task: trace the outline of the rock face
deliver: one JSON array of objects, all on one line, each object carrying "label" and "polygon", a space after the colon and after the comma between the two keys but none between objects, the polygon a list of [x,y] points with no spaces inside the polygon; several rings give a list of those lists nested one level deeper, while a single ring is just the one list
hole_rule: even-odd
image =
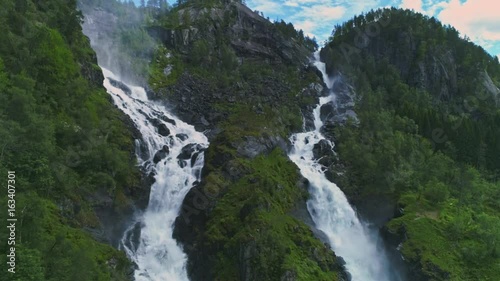
[{"label": "rock face", "polygon": [[[277,29],[273,24],[237,1],[221,1],[225,3],[211,7],[199,8],[193,5],[177,10],[180,27],[169,29],[162,26],[153,26],[148,29],[149,33],[160,40],[167,48],[180,54],[187,55],[192,48],[195,42],[204,41],[212,48],[220,48],[217,44],[222,36],[235,55],[239,66],[244,62],[265,62],[271,65],[291,65],[307,69],[311,51],[295,40],[286,38]],[[259,97],[259,101],[255,103],[256,111],[261,110],[262,104],[276,106],[286,102],[286,94],[291,90],[286,81],[277,81],[271,77],[261,76],[259,83],[247,86],[237,83],[228,87],[218,87],[188,72],[183,72],[174,85],[158,90],[154,98],[168,96],[168,103],[175,107],[176,114],[187,122],[194,125],[197,130],[204,131],[208,130],[207,134],[210,138],[219,130],[216,125],[227,117],[225,113],[217,110],[212,105],[224,103],[234,104],[252,97]]]},{"label": "rock face", "polygon": [[[428,42],[423,42],[416,39],[415,31],[411,28],[407,30],[401,29],[395,38],[386,38],[383,33],[381,35],[369,37],[361,47],[356,46],[355,53],[364,56],[368,55],[373,57],[375,62],[386,59],[389,63],[395,67],[401,77],[409,86],[432,93],[440,100],[445,101],[449,101],[456,97],[471,94],[466,92],[463,88],[464,82],[459,78],[463,76],[464,67],[460,64],[463,59],[456,51],[452,50],[446,45],[439,45],[426,48]],[[477,73],[477,78],[473,81],[467,81],[472,85],[476,85],[473,91],[480,92],[485,92],[490,96],[494,96],[497,103],[499,102],[499,95],[500,91],[494,83],[486,70],[482,69],[476,63],[475,70]],[[344,73],[348,62],[344,61],[335,63],[331,62],[327,63],[327,70],[331,73]],[[321,53],[322,60],[328,60],[328,51],[326,47]],[[428,49],[423,56],[419,53],[424,49]],[[348,59],[353,59],[347,55]]]},{"label": "rock face", "polygon": [[[293,133],[302,129],[301,111],[308,114],[305,119],[305,126],[311,126],[311,112],[319,97],[325,94],[325,87],[317,75],[315,68],[309,66],[311,51],[295,37],[287,36],[274,25],[237,1],[220,1],[224,4],[206,5],[183,5],[175,13],[180,25],[169,29],[162,26],[153,26],[148,29],[149,33],[162,41],[171,56],[185,63],[182,73],[176,73],[178,65],[173,65],[165,79],[178,75],[176,81],[148,92],[151,98],[163,101],[181,118],[209,136],[210,146],[205,152],[205,163],[201,180],[187,194],[175,225],[174,236],[182,244],[188,256],[188,271],[191,280],[210,281],[220,278],[217,268],[228,268],[227,280],[298,280],[307,273],[298,272],[298,267],[284,269],[278,260],[290,254],[286,251],[270,255],[261,253],[270,249],[267,243],[278,244],[291,240],[294,248],[288,251],[301,252],[302,260],[309,261],[316,272],[327,279],[332,279],[336,276],[347,276],[343,266],[327,246],[314,236],[322,233],[310,229],[289,213],[295,203],[304,205],[306,187],[302,183],[288,181],[298,176],[298,170],[284,153],[289,149],[288,137]],[[209,59],[192,66],[192,54],[201,41],[206,47]],[[228,48],[234,59],[233,69],[229,72],[217,65],[225,58],[218,55],[220,51]],[[269,225],[264,218],[256,215],[262,212],[271,217],[278,216],[289,222],[287,226]],[[191,152],[196,146],[186,145],[178,159],[179,166],[189,165]],[[197,73],[199,69],[219,72],[221,77],[206,79]],[[255,190],[241,201],[242,192],[234,196],[234,189]],[[280,159],[284,161],[263,171],[261,165],[253,164],[263,161],[262,165],[270,165]],[[271,259],[277,259],[276,271],[264,266]],[[224,217],[229,218],[223,226],[213,225]],[[291,173],[283,183],[279,171]],[[231,83],[218,83],[214,80],[229,78]],[[220,236],[214,235],[215,228],[220,229]],[[222,212],[218,209],[229,205],[228,210]],[[251,229],[262,223],[262,230]],[[166,65],[161,65],[160,72],[164,74]],[[268,232],[276,235],[263,238]],[[250,71],[244,72],[244,67],[249,67]],[[263,67],[267,72],[259,73]]]},{"label": "rock face", "polygon": [[[219,6],[215,6],[210,8],[201,8],[189,7],[179,10],[178,13],[181,25],[187,26],[181,29],[168,29],[158,26],[151,27],[149,31],[153,37],[159,38],[169,49],[175,49],[183,52],[195,41],[202,38],[213,37],[210,39],[215,39],[216,34],[225,22],[225,17],[232,16],[236,17],[236,21],[223,31],[225,36],[230,39],[230,43],[233,47],[239,57],[255,57],[275,61],[279,60],[285,63],[293,63],[300,61],[306,63],[310,52],[304,47],[296,42],[290,40],[286,40],[272,25],[269,21],[239,2],[234,1],[230,1],[231,3]],[[212,24],[201,26],[188,26],[186,19],[193,21],[200,19],[206,20]]]},{"label": "rock face", "polygon": [[246,137],[244,141],[237,145],[237,152],[242,156],[248,158],[253,158],[260,154],[267,153],[271,152],[274,148],[279,147],[284,151],[287,151],[287,142],[280,137],[262,137],[258,138],[250,136]]}]

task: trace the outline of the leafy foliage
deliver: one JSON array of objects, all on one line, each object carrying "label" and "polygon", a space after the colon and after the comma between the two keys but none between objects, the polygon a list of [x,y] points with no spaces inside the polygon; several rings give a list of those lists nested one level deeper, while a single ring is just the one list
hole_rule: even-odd
[{"label": "leafy foliage", "polygon": [[[212,201],[214,205],[199,222],[189,225],[189,235],[179,234],[179,240],[196,239],[185,246],[192,260],[188,267],[189,272],[200,280],[279,280],[294,276],[299,280],[338,280],[342,269],[332,252],[315,237],[305,224],[294,218],[289,213],[297,203],[304,200],[307,195],[305,188],[298,186],[299,174],[295,166],[279,148],[250,159],[240,153],[238,147],[250,138],[270,147],[277,144],[268,144],[270,140],[285,139],[302,128],[301,107],[315,103],[314,99],[301,99],[299,92],[319,79],[313,71],[302,66],[299,59],[287,64],[280,55],[247,54],[232,43],[238,40],[246,40],[261,35],[244,25],[244,31],[236,33],[231,31],[241,13],[240,17],[258,17],[254,14],[247,15],[245,10],[240,12],[234,3],[225,7],[219,4],[225,1],[186,1],[158,18],[153,25],[177,34],[187,34],[185,39],[174,37],[155,54],[151,71],[150,83],[163,99],[176,99],[183,95],[176,86],[183,83],[182,78],[195,80],[197,85],[203,85],[202,89],[189,91],[193,102],[201,98],[200,103],[208,104],[211,108],[207,115],[224,116],[214,125],[220,130],[205,154],[204,176],[200,188]],[[290,25],[283,28],[259,18],[257,22],[266,34],[281,43],[286,40],[305,50],[313,45],[305,46],[307,39]],[[207,6],[213,8],[217,12],[208,12]],[[190,238],[180,236],[196,236]]]},{"label": "leafy foliage", "polygon": [[[350,123],[336,129],[339,156],[346,163],[346,174],[337,178],[348,194],[354,197],[361,197],[376,193],[386,193],[397,199],[405,214],[388,223],[389,231],[408,237],[401,247],[407,261],[417,265],[424,274],[433,280],[495,280],[500,273],[498,244],[500,240],[499,215],[500,191],[498,170],[500,166],[498,155],[499,111],[495,95],[484,88],[484,72],[498,85],[500,66],[496,60],[479,47],[458,36],[458,32],[450,26],[443,26],[434,19],[405,10],[385,9],[358,16],[335,29],[331,41],[322,51],[322,55],[329,65],[329,69],[344,72],[356,88],[359,99],[355,108],[360,120],[359,126]],[[412,67],[426,68],[433,60],[449,61],[441,65],[449,73],[455,73],[459,79],[456,89],[450,82],[436,74],[438,83],[417,84],[406,73],[412,73]],[[375,23],[384,29],[362,48],[346,56],[339,46],[353,42],[357,30],[364,30]],[[400,42],[401,48],[393,48],[391,43],[407,37],[411,38],[416,49]],[[443,96],[443,87],[449,94]]]},{"label": "leafy foliage", "polygon": [[[18,258],[16,280],[123,280],[129,263],[123,254],[109,246],[96,241],[81,229],[101,227],[93,209],[95,203],[88,200],[98,189],[113,198],[136,184],[138,179],[132,151],[132,136],[121,120],[121,114],[113,107],[101,85],[94,77],[102,77],[87,39],[81,32],[81,13],[76,10],[76,1],[21,1],[1,0],[0,48],[0,173],[6,177],[8,170],[16,172],[16,206],[18,222],[16,248]],[[9,281],[13,275],[3,272],[0,279]],[[1,241],[6,241],[6,228],[1,229]],[[5,253],[7,245],[2,242],[1,251]],[[2,221],[6,219],[6,213],[2,211]],[[4,193],[1,202],[8,202]],[[5,265],[5,255],[1,259]]]}]

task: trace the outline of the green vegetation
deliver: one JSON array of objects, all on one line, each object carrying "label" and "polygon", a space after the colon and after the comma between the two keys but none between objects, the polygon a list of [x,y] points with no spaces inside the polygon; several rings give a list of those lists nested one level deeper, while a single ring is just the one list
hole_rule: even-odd
[{"label": "green vegetation", "polygon": [[[132,137],[129,131],[124,125],[122,115],[114,108],[102,86],[102,76],[87,38],[82,34],[80,24],[83,16],[76,10],[76,1],[23,1],[1,0],[0,23],[0,115],[0,174],[7,179],[7,171],[16,171],[16,251],[17,263],[15,276],[5,271],[0,274],[0,280],[125,280],[130,265],[124,254],[109,246],[98,242],[82,228],[98,230],[101,224],[93,210],[100,202],[91,199],[97,191],[108,196],[113,203],[109,208],[119,210],[127,205],[126,190],[137,185],[139,176],[135,166]],[[2,193],[2,205],[1,220],[6,221],[6,193]],[[7,244],[2,242],[0,262],[5,265]],[[0,231],[1,241],[7,241],[6,227]]]},{"label": "green vegetation", "polygon": [[275,21],[274,24],[277,29],[281,34],[287,38],[292,38],[300,43],[310,50],[314,50],[318,48],[317,41],[316,43],[316,38],[310,38],[307,36],[305,36],[303,30],[299,30],[299,31],[296,30],[292,23],[286,23],[286,22],[282,20],[280,21]]},{"label": "green vegetation", "polygon": [[[393,9],[370,12],[337,27],[329,44],[321,51],[329,70],[341,70],[356,88],[359,125],[350,122],[334,129],[339,154],[346,170],[335,178],[350,197],[357,199],[379,193],[388,194],[405,212],[387,224],[388,231],[406,238],[401,249],[405,258],[431,280],[495,280],[500,274],[500,183],[500,111],[490,86],[500,86],[499,60],[488,55],[479,47],[459,37],[456,30],[419,14]],[[163,99],[178,98],[178,87],[184,77],[204,86],[203,91],[189,94],[209,105],[215,118],[210,120],[219,131],[206,152],[206,167],[200,189],[210,196],[210,208],[202,214],[204,220],[192,229],[193,244],[218,280],[236,280],[246,276],[258,280],[279,280],[290,277],[299,280],[339,280],[342,268],[333,253],[314,236],[307,226],[290,215],[290,211],[307,196],[297,169],[273,140],[285,138],[302,127],[300,110],[316,102],[312,95],[300,95],[302,89],[319,80],[314,72],[300,64],[300,57],[290,63],[277,47],[268,51],[235,46],[234,42],[257,43],[251,29],[242,28],[241,34],[227,32],[236,22],[238,10],[224,1],[180,1],[171,8],[163,1],[145,1],[138,9],[130,2],[87,0],[84,5],[99,5],[118,16],[118,28],[109,34],[109,39],[118,42],[120,67],[145,75],[134,77],[139,81],[146,78]],[[127,280],[130,264],[124,254],[98,241],[83,229],[97,233],[102,229],[95,207],[105,207],[120,212],[130,205],[128,195],[138,182],[131,134],[124,124],[124,118],[112,105],[101,85],[102,77],[88,40],[81,32],[81,16],[74,1],[0,0],[0,167],[0,174],[6,177],[8,171],[16,171],[17,261],[15,280]],[[274,40],[286,40],[298,54],[316,48],[315,42],[284,22],[259,22]],[[343,43],[355,44],[358,29],[383,20],[383,30],[365,46],[346,55]],[[173,31],[176,37],[169,46],[156,47],[146,28]],[[251,139],[268,150],[253,158],[243,157],[240,149]],[[191,13],[208,7],[223,10],[221,18],[213,18],[211,13]],[[425,74],[432,65],[433,61],[441,61],[436,71]],[[12,280],[11,275],[4,271],[0,280]],[[416,81],[413,77],[432,77],[442,78]],[[8,234],[3,227],[0,240],[5,241]],[[0,219],[5,221],[8,214],[1,211]],[[0,250],[6,254],[8,245],[2,244]],[[4,253],[0,260],[5,265]]]},{"label": "green vegetation", "polygon": [[[242,275],[250,276],[251,280],[279,280],[288,273],[300,280],[338,280],[338,273],[341,269],[330,249],[315,238],[309,228],[301,222],[287,215],[297,202],[307,197],[306,189],[297,187],[299,174],[297,169],[282,150],[276,149],[268,155],[262,155],[250,160],[237,157],[237,152],[218,142],[226,137],[222,136],[209,148],[207,164],[211,172],[207,175],[203,193],[220,196],[206,223],[207,229],[202,235],[206,252],[217,253],[207,263],[219,280],[239,280]],[[230,154],[234,155],[225,167],[215,167],[210,165],[219,154]],[[238,179],[234,182],[224,178],[223,170],[239,171]]]},{"label": "green vegetation", "polygon": [[[254,83],[269,75],[280,76],[276,78],[283,79],[292,85],[292,92],[296,94],[304,82],[298,80],[297,65],[284,64],[280,61],[267,62],[260,58],[242,58],[237,54],[237,50],[233,47],[231,41],[235,35],[230,32],[230,27],[236,24],[238,16],[237,8],[220,0],[211,1],[181,1],[168,10],[157,14],[149,24],[149,28],[155,28],[166,31],[175,31],[173,45],[159,47],[154,55],[150,70],[150,85],[156,90],[174,84],[185,70],[218,88],[228,88],[236,83],[248,90],[250,84]],[[305,36],[302,31],[296,31],[291,23],[279,22],[273,23],[265,21],[267,32],[281,35],[284,40],[289,40],[312,52],[317,46],[316,41]],[[219,9],[222,14],[220,17],[207,12],[206,8]],[[246,29],[240,35],[244,41],[249,40],[248,30]],[[164,69],[169,66],[171,67],[171,75],[164,75]],[[309,72],[309,81],[317,81],[312,76]],[[195,14],[197,18],[190,18]],[[260,87],[266,86],[261,83]]]},{"label": "green vegetation", "polygon": [[[391,9],[372,12],[336,27],[332,40],[321,53],[330,70],[336,69],[345,73],[355,87],[359,99],[355,108],[360,120],[359,127],[350,123],[335,130],[340,159],[346,164],[346,173],[336,179],[350,196],[358,199],[377,193],[390,194],[404,209],[404,215],[389,222],[388,230],[407,238],[401,247],[405,258],[432,280],[496,280],[500,274],[500,197],[499,168],[500,113],[495,96],[484,87],[484,73],[488,73],[498,88],[500,80],[500,66],[497,59],[485,53],[480,47],[458,37],[458,32],[451,27],[442,25],[434,19],[407,11]],[[340,46],[354,42],[354,25],[362,30],[377,19],[384,23],[381,33],[369,39],[370,43],[346,57]],[[431,64],[433,60],[441,61],[445,72],[458,76],[457,86],[446,80],[441,72],[428,74],[437,76],[438,83],[416,83],[411,79],[420,74],[414,70]],[[411,38],[417,47],[413,50],[410,46],[398,41],[406,37]],[[392,44],[402,46],[395,49]]]},{"label": "green vegetation", "polygon": [[[297,168],[271,140],[278,138],[285,139],[302,128],[301,107],[315,103],[314,97],[301,97],[300,91],[319,79],[315,73],[301,64],[316,46],[290,25],[253,19],[234,5],[219,5],[224,1],[187,1],[158,16],[152,26],[174,33],[173,39],[156,52],[150,72],[150,85],[166,100],[190,99],[192,103],[209,105],[204,115],[224,116],[212,125],[221,130],[210,142],[210,146],[205,154],[204,175],[200,189],[213,205],[203,216],[200,223],[198,217],[187,227],[189,234],[179,234],[179,240],[184,243],[192,262],[189,269],[193,280],[281,280],[285,278],[295,278],[299,280],[339,280],[342,269],[332,251],[317,239],[306,225],[288,214],[296,205],[307,197],[307,190],[298,184],[300,180]],[[280,55],[280,50],[270,46],[267,53],[259,53],[258,36],[267,36],[277,39],[278,46],[286,40],[298,50],[306,50],[304,55],[289,64]],[[241,149],[250,139],[267,149],[253,159],[242,156]],[[236,33],[231,28],[238,23],[238,16],[241,22],[250,21],[263,31],[253,31],[249,24]],[[249,43],[239,48],[233,43],[242,40]],[[207,7],[214,8],[215,12],[206,13]],[[182,84],[187,80],[193,80],[193,84]],[[195,88],[185,89],[202,85],[201,89]]]},{"label": "green vegetation", "polygon": [[[1,0],[0,26],[2,30],[0,52],[0,135],[1,141],[0,172],[6,175],[8,170],[16,170],[18,228],[16,280],[127,280],[131,264],[121,252],[95,240],[85,229],[98,236],[102,226],[93,208],[104,207],[120,212],[128,206],[130,189],[138,184],[130,132],[125,128],[122,115],[114,108],[101,86],[102,76],[87,38],[81,33],[82,14],[76,10],[76,1],[24,1]],[[228,179],[218,164],[208,161],[207,167],[212,170],[206,178],[205,189],[221,196],[208,225],[210,229],[204,234],[209,248],[222,249],[213,262],[221,280],[234,280],[241,272],[233,256],[244,244],[252,252],[249,267],[258,280],[276,280],[288,274],[303,280],[334,280],[341,269],[331,251],[314,237],[307,226],[287,214],[292,207],[306,196],[305,190],[297,186],[298,173],[295,167],[279,149],[251,160],[240,157],[235,146],[249,136],[268,138],[275,135],[284,138],[301,128],[300,106],[314,103],[314,99],[297,97],[301,89],[318,79],[313,72],[296,65],[283,64],[279,57],[271,64],[259,57],[241,60],[222,28],[209,29],[217,20],[222,20],[221,26],[229,26],[236,21],[235,9],[228,11],[222,19],[212,19],[206,14],[194,19],[184,8],[226,7],[224,1],[180,1],[171,8],[163,1],[145,1],[138,9],[129,1],[123,4],[118,1],[87,0],[80,3],[87,12],[98,6],[111,17],[116,16],[116,26],[108,28],[99,46],[113,50],[118,72],[139,83],[147,76],[152,87],[161,90],[176,85],[181,75],[189,75],[208,84],[207,89],[239,93],[241,98],[230,102],[222,100],[213,104],[227,119],[219,124],[224,131],[219,145],[211,146],[207,154],[216,159],[214,151],[232,155],[230,164],[243,172],[238,178]],[[174,48],[157,47],[146,30],[158,27],[181,31],[195,26],[200,34],[210,34]],[[264,22],[272,31],[309,49],[316,45],[290,26]],[[11,275],[1,274],[0,280],[11,280]],[[6,245],[1,245],[2,252],[7,252]],[[5,221],[7,214],[3,213],[0,218]],[[0,234],[6,238],[5,228]],[[0,261],[5,264],[5,254]]]}]

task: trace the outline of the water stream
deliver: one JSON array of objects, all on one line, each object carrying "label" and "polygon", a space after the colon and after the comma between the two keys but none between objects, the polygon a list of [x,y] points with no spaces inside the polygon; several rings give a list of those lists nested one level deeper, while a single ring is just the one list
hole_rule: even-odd
[{"label": "water stream", "polygon": [[309,180],[309,188],[310,198],[307,203],[307,208],[315,224],[316,228],[324,232],[328,239],[329,243],[336,254],[345,260],[347,269],[351,276],[353,281],[376,281],[399,280],[395,273],[391,272],[390,263],[377,231],[371,229],[360,220],[344,194],[338,186],[327,179],[324,173],[325,168],[314,158],[313,151],[314,145],[325,139],[333,150],[334,144],[325,138],[320,130],[323,125],[320,115],[320,110],[323,105],[330,103],[335,103],[335,93],[331,90],[333,82],[326,73],[325,64],[320,61],[317,51],[313,64],[323,73],[323,79],[329,90],[329,95],[321,98],[313,113],[315,130],[295,134],[290,138],[293,147],[289,155],[290,159],[299,167],[302,175]]},{"label": "water stream", "polygon": [[208,141],[204,134],[196,131],[194,127],[180,120],[170,113],[164,106],[149,100],[145,90],[141,87],[129,85],[123,82],[110,71],[103,68],[103,73],[105,77],[104,85],[111,96],[116,106],[128,115],[142,135],[142,139],[136,141],[136,152],[139,164],[147,174],[154,173],[155,182],[151,187],[148,207],[136,220],[126,232],[122,239],[121,246],[138,267],[135,272],[135,281],[187,281],[186,263],[187,258],[182,248],[172,236],[175,219],[178,215],[183,201],[186,195],[195,182],[200,180],[201,172],[204,162],[204,151],[208,145]]}]

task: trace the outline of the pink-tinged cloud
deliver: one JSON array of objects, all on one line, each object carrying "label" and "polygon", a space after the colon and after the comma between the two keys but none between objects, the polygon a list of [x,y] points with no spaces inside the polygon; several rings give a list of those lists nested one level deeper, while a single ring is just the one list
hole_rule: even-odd
[{"label": "pink-tinged cloud", "polygon": [[312,38],[313,37],[316,35],[313,32],[317,26],[317,23],[314,22],[309,20],[303,20],[305,21],[300,21],[295,23],[295,27],[298,29],[299,29],[303,30],[304,34]]},{"label": "pink-tinged cloud", "polygon": [[402,0],[401,7],[402,8],[416,11],[417,12],[424,13],[422,0]]},{"label": "pink-tinged cloud", "polygon": [[450,2],[444,5],[444,9],[439,13],[438,17],[443,23],[452,25],[463,34],[480,41],[486,40],[491,41],[500,40],[500,1],[496,0],[468,0],[462,4],[459,0],[451,0]]},{"label": "pink-tinged cloud", "polygon": [[346,8],[342,6],[335,6],[333,7],[325,5],[314,5],[310,7],[304,7],[301,12],[297,13],[296,17],[303,17],[305,18],[316,19],[316,21],[325,21],[338,20],[342,18],[345,14]]}]

